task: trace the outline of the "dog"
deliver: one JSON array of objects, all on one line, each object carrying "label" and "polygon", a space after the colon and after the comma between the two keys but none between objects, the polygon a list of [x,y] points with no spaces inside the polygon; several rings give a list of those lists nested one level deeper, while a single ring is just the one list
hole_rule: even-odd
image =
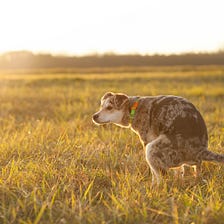
[{"label": "dog", "polygon": [[107,92],[101,99],[101,107],[99,111],[95,113],[92,117],[93,122],[98,125],[113,123],[119,126],[132,129],[139,136],[140,140],[145,148],[146,156],[146,160],[149,165],[152,175],[152,186],[160,183],[162,175],[166,173],[169,169],[181,167],[184,172],[184,165],[194,166],[198,173],[201,168],[202,161],[212,161],[224,163],[224,155],[215,153],[208,150],[208,136],[205,121],[200,113],[193,104],[186,99],[182,97],[170,95],[150,96],[138,97],[140,96],[128,96],[122,93],[117,93]]}]

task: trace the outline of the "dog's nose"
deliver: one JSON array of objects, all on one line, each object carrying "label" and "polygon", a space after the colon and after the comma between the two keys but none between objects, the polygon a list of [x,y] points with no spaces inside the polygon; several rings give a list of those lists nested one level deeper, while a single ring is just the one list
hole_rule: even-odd
[{"label": "dog's nose", "polygon": [[94,114],[93,116],[93,120],[95,120],[100,116],[98,114]]}]

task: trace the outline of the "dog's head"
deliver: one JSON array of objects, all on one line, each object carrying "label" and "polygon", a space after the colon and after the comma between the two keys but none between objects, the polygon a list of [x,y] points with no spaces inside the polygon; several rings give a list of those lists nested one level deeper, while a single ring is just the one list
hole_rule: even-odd
[{"label": "dog's head", "polygon": [[99,111],[98,112],[94,114],[92,118],[94,123],[99,124],[97,125],[108,123],[114,123],[121,126],[126,126],[129,124],[124,123],[124,117],[128,110],[129,103],[129,99],[127,95],[119,93],[116,94],[111,92],[107,92],[101,99],[101,107]]}]

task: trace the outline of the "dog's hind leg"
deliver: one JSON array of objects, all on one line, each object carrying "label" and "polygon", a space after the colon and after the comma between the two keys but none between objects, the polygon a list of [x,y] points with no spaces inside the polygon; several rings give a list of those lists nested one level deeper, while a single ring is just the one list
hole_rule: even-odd
[{"label": "dog's hind leg", "polygon": [[181,178],[182,179],[183,178],[185,174],[185,170],[184,165],[181,165],[181,166],[175,169],[174,170],[174,175],[176,179],[180,179]]},{"label": "dog's hind leg", "polygon": [[198,163],[192,166],[193,168],[194,173],[193,174],[195,178],[200,178],[201,174],[201,161],[198,162]]}]

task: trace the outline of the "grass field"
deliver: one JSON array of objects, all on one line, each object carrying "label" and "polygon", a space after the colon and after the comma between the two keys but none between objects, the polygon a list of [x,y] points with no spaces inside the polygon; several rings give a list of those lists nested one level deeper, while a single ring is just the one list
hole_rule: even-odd
[{"label": "grass field", "polygon": [[68,72],[55,74],[48,71],[36,74],[7,72],[1,72],[0,79],[0,165],[1,169],[0,178],[0,223],[30,224],[45,223],[60,224],[93,223],[147,223],[151,224],[168,223],[176,224],[181,223],[224,223],[224,165],[203,162],[203,176],[206,181],[197,181],[189,174],[183,182],[175,180],[171,172],[159,190],[150,188],[151,178],[145,158],[144,151],[137,136],[129,130],[110,125],[98,127],[93,124],[91,118],[92,114],[98,110],[100,97],[107,91],[124,92],[130,95],[152,95],[171,94],[184,96],[193,102],[201,112],[207,124],[209,135],[209,149],[224,154],[224,68],[195,68],[189,69],[160,69],[138,72],[116,73],[112,71],[105,73],[72,74]]}]

